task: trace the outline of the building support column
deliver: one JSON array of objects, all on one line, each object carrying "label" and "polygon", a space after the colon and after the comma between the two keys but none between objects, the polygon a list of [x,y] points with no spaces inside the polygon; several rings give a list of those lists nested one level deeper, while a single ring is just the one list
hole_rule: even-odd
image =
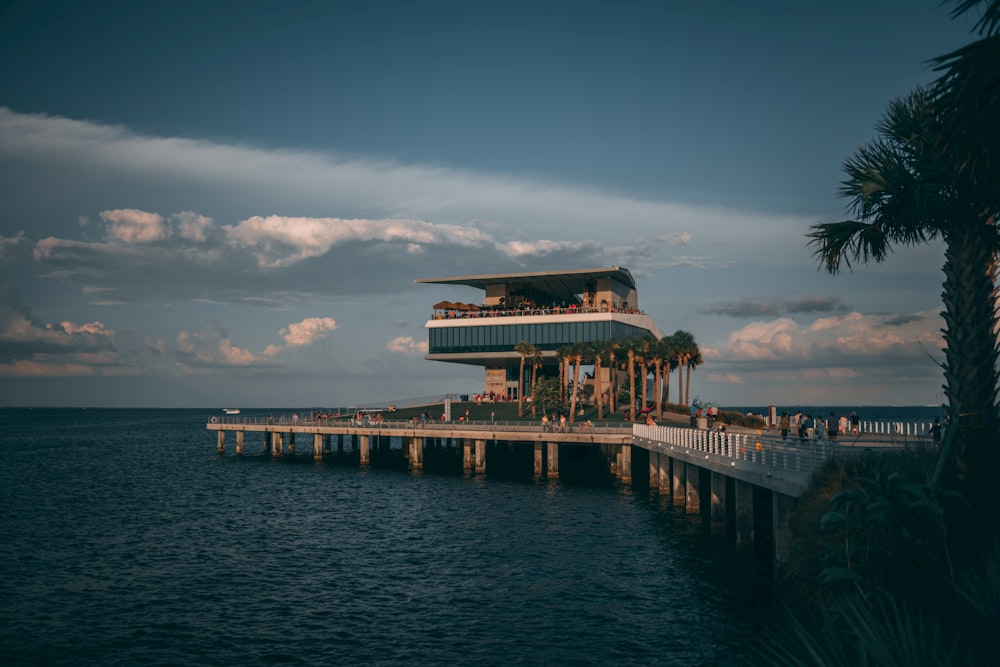
[{"label": "building support column", "polygon": [[357,436],[360,441],[360,465],[370,465],[369,436],[365,435]]},{"label": "building support column", "polygon": [[244,451],[244,440],[245,432],[241,430],[236,432],[236,456],[242,456]]},{"label": "building support column", "polygon": [[533,471],[535,476],[541,476],[543,472],[543,443],[539,442],[534,442],[534,460]]},{"label": "building support column", "polygon": [[547,477],[550,479],[559,479],[559,444],[554,442],[549,442],[547,445]]},{"label": "building support column", "polygon": [[323,455],[323,436],[319,433],[315,433],[313,436],[313,455],[314,461],[322,461]]},{"label": "building support column", "polygon": [[483,439],[477,439],[475,442],[475,473],[486,473],[486,441]]},{"label": "building support column", "polygon": [[224,455],[225,451],[225,430],[217,430],[217,453],[220,455]]}]

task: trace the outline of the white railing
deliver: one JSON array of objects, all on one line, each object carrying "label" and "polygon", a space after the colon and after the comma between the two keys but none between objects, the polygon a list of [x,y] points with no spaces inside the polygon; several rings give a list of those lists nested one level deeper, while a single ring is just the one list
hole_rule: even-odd
[{"label": "white railing", "polygon": [[661,449],[682,448],[691,452],[710,454],[737,462],[746,462],[810,475],[832,456],[856,456],[867,450],[878,450],[929,447],[933,444],[929,437],[921,436],[898,437],[851,435],[834,439],[800,438],[791,433],[785,438],[772,432],[747,433],[713,431],[683,427],[633,425],[633,436],[657,443]]}]

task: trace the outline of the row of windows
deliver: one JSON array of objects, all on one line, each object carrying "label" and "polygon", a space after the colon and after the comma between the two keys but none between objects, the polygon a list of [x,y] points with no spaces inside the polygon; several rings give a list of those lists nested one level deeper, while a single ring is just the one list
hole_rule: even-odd
[{"label": "row of windows", "polygon": [[544,350],[552,350],[576,342],[593,342],[601,340],[616,340],[631,336],[638,337],[649,336],[649,332],[644,329],[615,321],[577,322],[434,328],[429,329],[429,352],[433,354],[471,352],[510,352],[518,342],[524,340]]}]

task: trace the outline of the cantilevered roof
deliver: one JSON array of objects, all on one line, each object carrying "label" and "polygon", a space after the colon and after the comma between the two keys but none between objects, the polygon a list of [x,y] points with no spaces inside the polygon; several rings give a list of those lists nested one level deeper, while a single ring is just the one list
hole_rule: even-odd
[{"label": "cantilevered roof", "polygon": [[632,289],[636,287],[634,280],[628,270],[621,267],[610,267],[558,272],[551,271],[520,273],[507,273],[439,278],[417,279],[415,283],[464,285],[485,290],[488,285],[503,284],[515,286],[526,286],[538,291],[549,294],[556,298],[565,298],[584,293],[598,278],[609,278],[623,284]]}]

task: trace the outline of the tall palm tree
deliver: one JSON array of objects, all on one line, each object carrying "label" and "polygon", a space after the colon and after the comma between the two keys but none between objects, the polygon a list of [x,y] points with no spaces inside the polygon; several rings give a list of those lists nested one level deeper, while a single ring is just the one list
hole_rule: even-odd
[{"label": "tall palm tree", "polygon": [[[947,116],[942,131],[941,141],[956,151],[958,171],[967,177],[982,183],[985,190],[1000,198],[1000,125],[997,121],[1000,116],[1000,0],[954,0],[957,6],[952,12],[953,17],[957,17],[975,8],[980,10],[980,17],[973,29],[981,38],[957,50],[932,60],[941,75],[932,88],[935,104]],[[999,207],[994,201],[993,209]]]},{"label": "tall palm tree", "polygon": [[616,410],[617,395],[619,390],[618,371],[618,366],[616,362],[616,357],[621,349],[620,341],[609,341],[607,350],[609,365],[609,379],[610,383],[609,392],[609,410],[612,415]]},{"label": "tall palm tree", "polygon": [[[532,372],[531,379],[531,395],[534,396],[536,386],[538,370],[543,366],[544,358],[542,350],[536,346],[534,346],[528,357]],[[532,397],[532,417],[536,417],[536,403]]]},{"label": "tall palm tree", "polygon": [[[666,337],[651,342],[648,353],[651,362],[654,368],[654,393],[653,400],[656,407],[656,416],[657,420],[662,420],[663,396],[663,378],[662,371],[664,363],[669,357],[669,351]],[[669,361],[667,361],[667,367],[669,370]]]},{"label": "tall palm tree", "polygon": [[570,346],[570,357],[574,365],[574,376],[570,401],[570,413],[568,419],[569,422],[573,422],[575,418],[577,401],[580,393],[580,380],[581,368],[586,359],[591,352],[589,344],[581,342],[577,342]]},{"label": "tall palm tree", "polygon": [[855,219],[813,225],[809,243],[823,267],[832,274],[838,273],[843,262],[850,268],[850,260],[882,262],[897,245],[919,245],[940,237],[945,244],[943,298],[945,360],[943,365],[947,416],[957,425],[950,439],[945,435],[952,453],[942,455],[942,463],[953,463],[958,476],[976,496],[987,493],[998,463],[996,402],[998,379],[997,316],[996,303],[997,253],[1000,243],[997,227],[997,194],[961,166],[962,158],[941,139],[943,120],[928,91],[920,89],[892,103],[878,126],[878,137],[845,162],[841,195],[850,199],[849,209]]},{"label": "tall palm tree", "polygon": [[640,345],[640,341],[636,338],[629,337],[619,341],[620,352],[625,355],[629,379],[629,396],[630,404],[629,413],[631,421],[636,421],[635,412],[636,399],[635,388],[635,371],[636,355]]},{"label": "tall palm tree", "polygon": [[536,349],[534,345],[522,339],[515,345],[514,350],[520,354],[520,368],[518,390],[518,416],[523,418],[524,372],[525,363],[528,356],[532,354],[534,349]]},{"label": "tall palm tree", "polygon": [[635,360],[641,372],[641,399],[640,410],[645,410],[648,402],[648,376],[651,360],[652,344],[656,341],[651,338],[641,338],[637,347]]},{"label": "tall palm tree", "polygon": [[662,386],[662,390],[660,398],[660,411],[657,415],[662,419],[662,410],[669,401],[670,378],[671,370],[673,366],[675,355],[673,339],[669,336],[664,336],[658,343],[657,348],[662,358],[663,369]]},{"label": "tall palm tree", "polygon": [[689,405],[688,399],[685,398],[682,369],[686,366],[691,358],[697,351],[697,346],[691,333],[683,330],[677,330],[670,337],[676,360],[678,372],[678,402],[684,405]]},{"label": "tall palm tree", "polygon": [[601,375],[604,361],[609,359],[612,353],[613,347],[610,341],[595,341],[591,346],[591,355],[594,365],[594,395],[598,410],[598,419],[603,421],[604,417],[603,394],[604,389]]},{"label": "tall palm tree", "polygon": [[685,405],[690,405],[690,395],[691,373],[692,369],[702,364],[702,358],[696,344],[693,349],[686,357],[686,370],[685,393]]}]

